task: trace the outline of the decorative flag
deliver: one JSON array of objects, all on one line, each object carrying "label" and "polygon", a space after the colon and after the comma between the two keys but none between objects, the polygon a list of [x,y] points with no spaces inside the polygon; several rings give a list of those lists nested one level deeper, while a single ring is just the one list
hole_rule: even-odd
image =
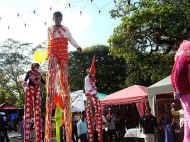
[{"label": "decorative flag", "polygon": [[96,58],[94,54],[92,61],[90,69],[90,72],[91,76],[95,77],[96,71],[95,65],[96,61]]},{"label": "decorative flag", "polygon": [[61,107],[59,108],[64,109],[64,104],[63,103],[60,95],[55,95],[54,97],[53,95],[54,103],[55,105]]},{"label": "decorative flag", "polygon": [[62,124],[62,110],[60,106],[58,104],[56,107],[55,113],[56,127],[56,142],[60,142],[60,135],[61,131],[60,133],[60,128]]}]

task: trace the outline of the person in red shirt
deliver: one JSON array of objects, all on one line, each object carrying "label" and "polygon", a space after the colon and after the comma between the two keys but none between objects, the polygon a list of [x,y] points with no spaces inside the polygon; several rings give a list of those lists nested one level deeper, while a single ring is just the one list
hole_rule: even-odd
[{"label": "person in red shirt", "polygon": [[64,119],[63,121],[65,126],[66,136],[66,140],[67,142],[71,142],[72,138],[72,128],[71,107],[71,103],[70,105],[71,99],[69,94],[70,90],[68,80],[68,59],[69,61],[68,45],[69,41],[78,51],[81,51],[81,48],[73,38],[68,28],[61,24],[62,20],[62,13],[58,11],[53,14],[54,25],[48,28],[48,66],[47,87],[46,108],[45,134],[45,142],[50,142],[51,140],[51,130],[52,126],[51,121],[52,116],[52,111],[54,107],[58,102],[60,106],[61,104],[62,112],[64,112]]},{"label": "person in red shirt", "polygon": [[184,112],[184,141],[182,142],[189,142],[190,138],[190,41],[188,40],[184,40],[181,44],[175,56],[175,61],[172,72],[171,76],[171,80],[174,91],[175,91],[176,97],[180,99]]}]

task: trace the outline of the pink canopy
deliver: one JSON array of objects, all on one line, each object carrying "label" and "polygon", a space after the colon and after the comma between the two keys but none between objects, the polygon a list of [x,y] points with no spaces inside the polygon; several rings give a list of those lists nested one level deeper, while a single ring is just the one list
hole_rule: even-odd
[{"label": "pink canopy", "polygon": [[131,86],[127,88],[121,90],[111,94],[105,97],[104,99],[100,100],[102,106],[107,105],[117,105],[122,104],[137,103],[144,102],[147,98],[147,87],[142,86],[138,85],[135,85]]}]

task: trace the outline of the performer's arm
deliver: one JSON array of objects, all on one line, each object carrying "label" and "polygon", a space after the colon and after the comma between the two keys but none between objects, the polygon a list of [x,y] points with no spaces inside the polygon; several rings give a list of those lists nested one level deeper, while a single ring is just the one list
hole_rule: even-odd
[{"label": "performer's arm", "polygon": [[72,35],[68,28],[65,28],[68,35],[68,39],[72,46],[73,45],[77,50],[81,51],[81,48],[76,41],[72,36]]},{"label": "performer's arm", "polygon": [[24,81],[27,81],[29,78],[29,73],[28,71],[25,77]]},{"label": "performer's arm", "polygon": [[25,77],[23,85],[24,87],[27,86],[27,81],[29,78],[29,73],[28,71]]},{"label": "performer's arm", "polygon": [[46,84],[46,82],[41,76],[41,83]]},{"label": "performer's arm", "polygon": [[89,77],[87,76],[86,75],[84,83],[84,88],[86,94],[88,90]]},{"label": "performer's arm", "polygon": [[81,132],[80,121],[79,123],[78,121],[77,126],[77,132],[79,138],[81,134]]},{"label": "performer's arm", "polygon": [[179,90],[178,86],[179,88],[179,77],[180,73],[183,69],[185,61],[185,57],[183,56],[179,56],[176,61],[174,66],[173,73],[173,79],[175,80],[173,80],[175,92],[178,93],[180,93]]}]

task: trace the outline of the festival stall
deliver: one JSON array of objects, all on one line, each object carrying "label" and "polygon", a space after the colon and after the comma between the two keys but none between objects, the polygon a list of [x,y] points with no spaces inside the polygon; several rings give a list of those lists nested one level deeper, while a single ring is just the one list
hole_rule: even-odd
[{"label": "festival stall", "polygon": [[[125,119],[125,122],[126,132],[124,136],[124,137],[128,139],[133,138],[133,139],[144,138],[144,135],[141,133],[139,127],[138,129],[139,121],[139,117],[144,115],[145,109],[145,105],[147,101],[147,87],[138,85],[134,85],[116,92],[111,94],[107,96],[103,99],[101,100],[101,104],[103,107],[112,105],[113,106],[120,106],[121,110],[121,113],[118,115],[122,118],[123,115]],[[131,117],[126,117],[129,116]]]},{"label": "festival stall", "polygon": [[85,104],[84,103],[85,99],[85,95],[83,91],[84,90],[77,90],[79,91],[75,91],[70,94],[72,99],[72,112],[81,112],[85,110]]},{"label": "festival stall", "polygon": [[[150,106],[152,110],[152,113],[157,117],[158,123],[159,123],[162,118],[164,114],[164,112],[169,112],[172,114],[171,116],[174,122],[175,119],[176,124],[177,124],[181,127],[179,128],[175,128],[175,134],[178,138],[180,142],[182,140],[183,132],[183,125],[184,113],[181,107],[180,103],[178,99],[175,100],[174,97],[173,89],[171,83],[171,76],[169,76],[148,87],[148,98]],[[171,107],[171,105],[174,101],[175,103],[175,110],[173,111]],[[160,125],[162,125],[161,123]]]},{"label": "festival stall", "polygon": [[[148,88],[148,98],[151,109],[153,114],[157,116],[158,110],[162,110],[163,107],[164,110],[164,107],[162,106],[168,105],[165,107],[169,107],[170,104],[174,101],[173,90],[172,86],[171,85],[171,81],[170,76],[167,77],[157,82],[149,87]],[[162,108],[160,108],[161,105]]]},{"label": "festival stall", "polygon": [[[85,111],[85,108],[86,98],[85,94],[83,90],[79,90],[71,92],[72,104],[72,112],[80,112]],[[99,100],[101,100],[107,96],[106,94],[98,92],[96,95]]]},{"label": "festival stall", "polygon": [[102,106],[109,105],[116,105],[123,104],[136,103],[144,101],[147,99],[147,88],[143,86],[138,85],[134,85],[129,87],[113,93],[107,96],[103,99],[100,101]]},{"label": "festival stall", "polygon": [[132,85],[134,86],[131,86],[127,88],[121,90],[111,94],[107,96],[103,99],[100,101],[102,106],[111,105],[116,105],[127,104],[136,103],[137,108],[140,115],[141,116],[142,116],[145,110],[145,103],[147,99],[147,88],[144,86],[136,85]]}]

